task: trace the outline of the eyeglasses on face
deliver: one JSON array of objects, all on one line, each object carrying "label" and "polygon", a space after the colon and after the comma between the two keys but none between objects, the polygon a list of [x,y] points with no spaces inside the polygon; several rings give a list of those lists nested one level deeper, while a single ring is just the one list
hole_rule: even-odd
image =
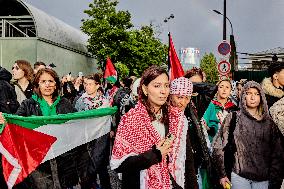
[{"label": "eyeglasses on face", "polygon": [[56,82],[52,80],[41,80],[40,82],[39,80],[39,85],[44,85],[55,86],[56,84]]}]

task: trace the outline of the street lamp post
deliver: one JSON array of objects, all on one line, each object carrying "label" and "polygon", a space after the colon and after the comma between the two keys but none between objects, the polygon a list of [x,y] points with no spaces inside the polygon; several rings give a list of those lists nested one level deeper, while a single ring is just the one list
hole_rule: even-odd
[{"label": "street lamp post", "polygon": [[226,40],[226,17],[227,19],[226,14],[226,0],[224,0],[224,7],[223,22],[223,40]]},{"label": "street lamp post", "polygon": [[170,16],[165,18],[164,21],[164,23],[168,23],[168,33],[170,33],[170,22],[169,21],[174,18],[174,14],[170,14]]},{"label": "street lamp post", "polygon": [[[168,37],[169,49],[170,47],[170,19],[171,21],[174,17],[174,14],[170,14],[168,18],[167,16],[164,20],[165,21],[163,22],[168,24]],[[169,56],[169,52],[168,55],[168,62],[170,60]]]},{"label": "street lamp post", "polygon": [[[229,18],[228,17],[224,17],[229,21],[231,28],[231,35],[234,35],[233,28],[232,24]],[[220,12],[216,10],[213,10],[214,12],[220,15],[224,15],[223,16],[225,15]],[[223,34],[224,34],[224,33],[223,32]],[[223,37],[224,37],[224,36],[223,35]],[[223,39],[224,41],[224,38]]]}]

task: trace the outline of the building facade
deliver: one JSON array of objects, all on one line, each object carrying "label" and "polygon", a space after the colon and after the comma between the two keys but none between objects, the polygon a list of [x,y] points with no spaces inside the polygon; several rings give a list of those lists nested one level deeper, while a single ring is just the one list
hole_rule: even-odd
[{"label": "building facade", "polygon": [[54,17],[49,15],[27,3],[20,0],[0,0],[0,65],[9,70],[16,60],[21,59],[27,60],[32,64],[38,61],[45,62],[47,65],[52,63],[56,65],[56,70],[59,75],[68,74],[71,70],[74,75],[81,71],[87,74],[97,70],[97,62],[93,56],[87,52],[87,41],[88,37],[82,32],[76,29]]},{"label": "building facade", "polygon": [[179,52],[180,61],[182,65],[184,70],[188,70],[193,68],[194,67],[200,68],[200,50],[197,48],[193,48],[189,47],[187,48],[181,48]]}]

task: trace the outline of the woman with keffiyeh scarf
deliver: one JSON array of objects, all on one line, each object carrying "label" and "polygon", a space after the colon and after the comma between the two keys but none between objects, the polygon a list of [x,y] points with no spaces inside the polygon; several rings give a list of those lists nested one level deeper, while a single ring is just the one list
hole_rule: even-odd
[{"label": "woman with keffiyeh scarf", "polygon": [[[185,115],[185,110],[190,102],[193,90],[193,86],[192,82],[188,79],[184,77],[174,79],[171,83],[170,92],[170,101],[172,105],[179,108],[182,112],[182,118],[185,124],[177,126],[181,126],[182,133],[181,136],[181,141],[179,148],[180,148],[178,156],[178,161],[177,165],[180,166],[176,172],[176,177],[177,183],[185,189],[197,189],[198,187],[196,173],[194,165],[195,161],[193,152],[194,150],[191,144],[191,131],[190,127],[194,124],[192,119],[187,115]],[[200,158],[202,157],[197,157]]]},{"label": "woman with keffiyeh scarf", "polygon": [[[161,68],[156,66],[152,66],[143,73],[138,91],[139,95],[139,101],[136,106],[123,116],[117,130],[116,136],[111,159],[111,168],[122,174],[122,189],[161,189],[180,188],[176,181],[177,161],[177,156],[179,148],[181,135],[181,130],[179,124],[183,124],[183,120],[180,120],[181,114],[180,109],[172,107],[167,104],[169,92],[169,78],[167,72]],[[174,141],[165,139],[169,133],[175,137]]]},{"label": "woman with keffiyeh scarf", "polygon": [[110,106],[110,105],[107,99],[102,95],[101,95],[97,92],[101,85],[100,77],[98,74],[95,74],[85,77],[86,82],[85,83],[85,88],[86,92],[82,94],[82,95],[75,103],[75,107],[77,110],[78,111],[83,111],[101,108],[105,107]]},{"label": "woman with keffiyeh scarf", "polygon": [[[98,140],[94,140],[88,143],[87,146],[89,153],[92,158],[92,162],[89,166],[88,174],[89,178],[82,184],[81,183],[81,188],[84,189],[92,188],[97,179],[97,174],[99,175],[100,183],[101,188],[106,189],[111,188],[110,183],[110,179],[107,168],[109,162],[109,158],[110,154],[109,155],[110,148],[109,133],[102,137]],[[76,101],[75,107],[79,112],[89,110],[101,108],[105,107],[110,106],[107,100],[103,96],[99,94],[98,90],[101,85],[100,76],[97,74],[92,74],[85,77],[85,91],[80,98]],[[95,158],[95,156],[100,156],[100,158]],[[102,147],[98,148],[98,146],[99,145]]]}]

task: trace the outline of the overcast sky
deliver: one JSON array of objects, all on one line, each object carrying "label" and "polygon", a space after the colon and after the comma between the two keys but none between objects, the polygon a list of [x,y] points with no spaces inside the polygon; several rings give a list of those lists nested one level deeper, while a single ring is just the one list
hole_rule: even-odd
[{"label": "overcast sky", "polygon": [[[119,0],[118,9],[131,11],[133,25],[137,27],[153,22],[156,25],[160,25],[161,33],[159,37],[165,43],[167,43],[167,33],[170,29],[176,49],[183,47],[196,47],[200,49],[202,54],[212,52],[217,55],[217,46],[222,40],[223,17],[213,12],[214,9],[223,12],[223,0],[131,0]],[[237,51],[244,52],[253,53],[278,47],[284,47],[284,10],[284,0],[227,0],[227,16],[231,21],[233,25],[234,33],[237,46]],[[92,2],[91,0],[26,0],[27,2],[51,15],[56,17],[70,25],[79,29],[81,25],[81,19],[87,16],[82,11],[88,8],[88,4]],[[174,14],[175,18],[170,21],[168,25],[162,21],[171,14]],[[230,26],[228,21],[227,26],[227,40],[231,32]]]}]

